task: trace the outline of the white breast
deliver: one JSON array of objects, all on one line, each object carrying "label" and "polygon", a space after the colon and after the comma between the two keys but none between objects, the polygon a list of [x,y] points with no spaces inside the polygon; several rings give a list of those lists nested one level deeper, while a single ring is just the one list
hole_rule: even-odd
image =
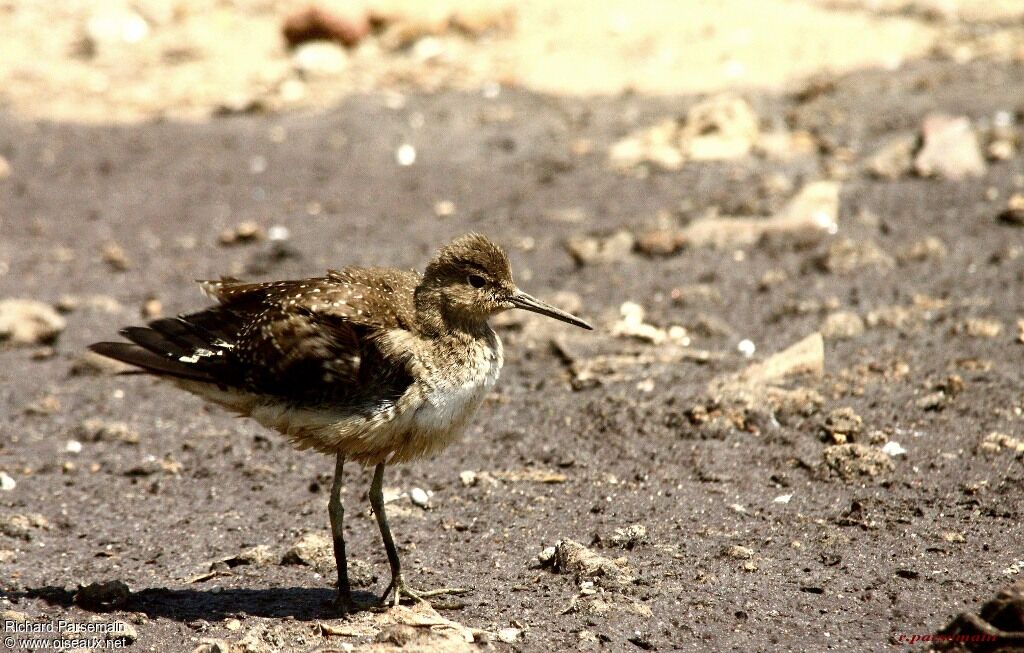
[{"label": "white breast", "polygon": [[462,431],[468,420],[480,405],[487,393],[496,384],[503,360],[501,342],[495,337],[493,342],[479,347],[468,353],[467,360],[469,364],[453,370],[448,374],[438,375],[424,388],[423,401],[412,418],[416,429],[424,432],[455,437]]}]

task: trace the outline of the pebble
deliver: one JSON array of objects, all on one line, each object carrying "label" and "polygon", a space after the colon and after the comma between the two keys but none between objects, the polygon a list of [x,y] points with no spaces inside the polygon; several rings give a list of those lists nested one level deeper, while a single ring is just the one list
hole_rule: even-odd
[{"label": "pebble", "polygon": [[70,440],[66,442],[65,450],[66,452],[76,454],[81,453],[83,447],[82,443],[76,440]]},{"label": "pebble", "polygon": [[871,175],[877,178],[888,180],[896,180],[909,174],[913,169],[913,158],[918,139],[915,134],[906,134],[893,138],[884,144],[865,161],[865,169]]},{"label": "pebble", "polygon": [[907,454],[907,450],[899,443],[895,441],[887,441],[882,448],[883,453],[892,457],[903,455]]},{"label": "pebble", "polygon": [[742,339],[737,345],[737,349],[744,357],[749,358],[755,354],[756,350],[756,345],[749,339]]},{"label": "pebble", "polygon": [[733,545],[726,549],[725,554],[729,557],[736,559],[740,559],[747,560],[753,558],[756,552],[751,548],[739,545]]},{"label": "pebble", "polygon": [[107,421],[97,418],[89,418],[81,422],[76,429],[77,436],[86,442],[120,442],[128,444],[137,444],[140,440],[139,433],[124,422],[114,421]]},{"label": "pebble", "polygon": [[897,258],[901,263],[920,262],[931,260],[934,261],[940,261],[946,258],[949,252],[948,248],[943,241],[933,236],[930,236],[915,242],[904,248],[898,253]]},{"label": "pebble", "polygon": [[512,627],[498,629],[497,635],[498,639],[503,642],[509,644],[515,643],[520,637],[522,633],[521,629]]},{"label": "pebble", "polygon": [[10,176],[12,170],[10,164],[6,158],[0,155],[0,180],[4,179]]},{"label": "pebble", "polygon": [[626,549],[632,549],[638,544],[647,541],[648,535],[647,528],[641,524],[634,524],[624,528],[617,528],[609,539],[612,544],[618,547]]},{"label": "pebble", "polygon": [[17,484],[14,478],[13,478],[5,472],[0,472],[0,490],[5,491],[11,491],[15,489]]},{"label": "pebble", "polygon": [[823,454],[826,465],[836,471],[842,478],[851,479],[858,476],[867,476],[872,477],[892,471],[895,467],[890,457],[877,448],[858,443],[845,443],[826,447]]},{"label": "pebble", "polygon": [[264,233],[262,228],[256,222],[250,221],[244,221],[233,227],[226,228],[219,234],[218,239],[219,244],[226,246],[248,243],[258,241],[264,239]]},{"label": "pebble", "polygon": [[348,64],[348,55],[338,44],[328,41],[312,41],[299,45],[292,54],[292,63],[296,70],[304,76],[309,77],[320,76],[327,77],[336,75],[345,69]]},{"label": "pebble", "polygon": [[66,327],[66,320],[48,305],[38,301],[27,299],[0,299],[0,342],[8,342],[15,345],[51,344]]},{"label": "pebble", "polygon": [[997,320],[984,318],[969,318],[961,325],[961,330],[969,336],[979,338],[996,338],[1002,333],[1003,327],[1002,323]]},{"label": "pebble", "polygon": [[844,238],[830,244],[825,254],[819,258],[819,264],[822,269],[833,274],[848,275],[866,269],[873,269],[879,272],[884,272],[892,269],[895,264],[894,258],[880,248],[877,244],[870,240],[858,241],[848,238]]},{"label": "pebble", "polygon": [[417,156],[417,151],[413,145],[406,143],[399,146],[396,151],[395,156],[396,161],[400,166],[407,167],[412,165],[416,162]]},{"label": "pebble", "polygon": [[413,487],[409,493],[411,502],[415,505],[422,508],[426,508],[430,502],[430,497],[426,491],[418,487]]},{"label": "pebble", "polygon": [[241,629],[242,625],[241,621],[235,618],[226,620],[224,626],[228,631],[236,632]]},{"label": "pebble", "polygon": [[227,641],[219,639],[205,638],[200,640],[200,644],[193,649],[191,653],[230,653],[231,647]]},{"label": "pebble", "polygon": [[112,271],[122,272],[127,270],[131,267],[131,263],[123,249],[118,243],[109,243],[102,249],[102,259]]},{"label": "pebble", "polygon": [[1009,198],[1006,208],[998,214],[997,218],[999,222],[1013,226],[1024,226],[1024,194],[1016,193]]},{"label": "pebble", "polygon": [[625,230],[620,230],[608,236],[576,236],[567,240],[565,246],[573,260],[580,266],[613,263],[621,261],[627,258],[633,250],[635,241],[633,235]]},{"label": "pebble", "polygon": [[99,47],[118,43],[129,44],[135,44],[145,39],[150,34],[150,27],[146,20],[133,10],[110,7],[92,14],[88,19],[84,30],[88,49],[93,52]]},{"label": "pebble", "polygon": [[922,145],[914,159],[914,170],[923,177],[936,176],[952,180],[959,180],[966,177],[979,176],[985,173],[986,165],[978,140],[969,120],[966,116],[955,117],[943,114],[931,114],[925,117],[922,127]]},{"label": "pebble", "polygon": [[856,338],[862,335],[865,331],[865,325],[863,319],[856,313],[849,311],[838,311],[828,315],[822,325],[820,331],[823,337],[827,340],[839,340]]},{"label": "pebble", "polygon": [[471,470],[467,470],[460,472],[459,477],[461,482],[465,487],[469,487],[475,485],[478,479],[477,473]]},{"label": "pebble", "polygon": [[821,427],[828,439],[838,444],[855,441],[862,431],[863,419],[849,407],[843,407],[834,410],[826,417]]}]

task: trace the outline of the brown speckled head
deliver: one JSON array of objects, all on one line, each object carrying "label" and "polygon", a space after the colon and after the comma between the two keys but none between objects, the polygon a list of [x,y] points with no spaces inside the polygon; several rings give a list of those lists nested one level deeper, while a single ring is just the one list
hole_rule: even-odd
[{"label": "brown speckled head", "polygon": [[521,308],[549,316],[585,328],[591,328],[587,323],[531,297],[517,288],[513,280],[507,255],[499,246],[480,234],[471,233],[460,237],[440,249],[427,266],[422,282],[416,292],[417,310],[429,321],[467,326],[483,326],[489,316],[512,308]]}]

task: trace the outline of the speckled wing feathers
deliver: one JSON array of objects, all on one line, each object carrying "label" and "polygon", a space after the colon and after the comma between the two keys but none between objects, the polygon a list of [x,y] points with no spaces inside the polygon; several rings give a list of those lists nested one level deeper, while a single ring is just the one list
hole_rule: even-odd
[{"label": "speckled wing feathers", "polygon": [[[370,402],[396,400],[413,381],[405,366],[389,359],[397,354],[381,347],[384,335],[395,329],[411,329],[414,321],[413,293],[420,277],[415,273],[389,269],[344,268],[319,278],[250,284],[233,279],[201,282],[204,292],[220,304],[196,313],[155,321],[145,328],[135,326],[121,332],[133,343],[99,343],[97,351],[142,367],[155,373],[202,381],[255,394],[274,396],[299,405],[326,401],[356,410]],[[154,365],[151,353],[158,355],[162,365]]]}]

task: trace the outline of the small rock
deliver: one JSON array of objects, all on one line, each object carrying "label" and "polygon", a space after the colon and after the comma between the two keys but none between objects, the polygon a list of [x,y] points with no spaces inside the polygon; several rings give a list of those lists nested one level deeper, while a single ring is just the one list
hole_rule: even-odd
[{"label": "small rock", "polygon": [[128,270],[131,265],[129,260],[122,247],[116,243],[109,243],[102,249],[102,259],[113,271],[122,272]]},{"label": "small rock", "polygon": [[570,238],[566,244],[566,248],[576,263],[581,266],[586,265],[613,263],[621,261],[628,257],[634,246],[634,237],[627,230],[621,230],[610,236],[604,237],[583,236]]},{"label": "small rock", "polygon": [[256,631],[250,631],[240,640],[235,643],[230,649],[235,653],[272,653],[278,649],[269,645]]},{"label": "small rock", "polygon": [[0,342],[8,342],[15,345],[32,345],[53,343],[66,326],[66,321],[51,307],[38,301],[25,299],[0,299]]},{"label": "small rock", "polygon": [[719,305],[725,302],[721,293],[714,285],[706,284],[691,284],[673,288],[670,292],[670,296],[673,302],[680,306],[711,305]]},{"label": "small rock", "polygon": [[225,640],[209,638],[200,639],[200,644],[193,649],[191,653],[231,653],[231,648],[229,643]]},{"label": "small rock", "polygon": [[96,418],[91,418],[82,421],[76,429],[77,436],[86,442],[119,442],[129,444],[138,444],[140,440],[139,434],[126,423],[115,421],[107,421]]},{"label": "small rock", "polygon": [[475,485],[478,479],[477,473],[471,470],[467,470],[460,472],[459,477],[460,477],[460,481],[465,487],[469,487]]},{"label": "small rock", "polygon": [[916,407],[925,411],[940,411],[944,409],[949,401],[949,398],[945,392],[941,391],[934,391],[918,399],[915,403]]},{"label": "small rock", "polygon": [[883,453],[892,457],[903,455],[907,454],[907,450],[899,443],[895,441],[887,441],[882,448]]},{"label": "small rock", "polygon": [[737,159],[749,154],[757,142],[759,135],[759,120],[757,115],[744,99],[730,94],[721,94],[710,98],[696,105],[688,111],[685,123],[680,132],[680,139],[685,158],[700,161]]},{"label": "small rock", "polygon": [[224,626],[226,629],[232,632],[236,632],[240,630],[242,626],[242,624],[240,620],[236,618],[232,618],[225,621]]},{"label": "small rock", "polygon": [[824,255],[819,258],[819,264],[822,269],[833,274],[846,275],[869,268],[882,272],[890,270],[896,265],[893,258],[872,241],[856,241],[846,237],[831,244]]},{"label": "small rock", "polygon": [[960,330],[969,336],[979,338],[996,338],[1002,333],[1003,327],[1002,323],[997,320],[982,318],[969,318],[961,326]]},{"label": "small rock", "polygon": [[233,227],[224,229],[219,235],[218,241],[221,245],[228,246],[254,242],[264,239],[264,234],[263,230],[257,223],[250,221],[245,221]]},{"label": "small rock", "polygon": [[282,33],[289,47],[293,48],[306,42],[320,40],[334,41],[348,47],[353,47],[370,33],[369,17],[365,10],[355,7],[343,13],[330,12],[315,5],[293,13],[286,18],[282,27]]},{"label": "small rock", "polygon": [[579,579],[590,579],[601,584],[606,584],[613,587],[629,584],[634,580],[629,568],[614,561],[598,554],[578,543],[567,539],[556,543],[555,547],[554,564],[555,570],[561,573],[572,573]]},{"label": "small rock", "polygon": [[614,323],[611,329],[612,335],[619,337],[631,338],[657,345],[661,344],[671,339],[684,346],[688,345],[690,340],[684,328],[676,326],[666,330],[644,322],[645,311],[642,306],[633,302],[624,302],[620,308],[621,319]]},{"label": "small rock", "polygon": [[914,151],[917,147],[918,137],[912,134],[895,137],[884,144],[865,161],[865,168],[869,174],[877,178],[889,180],[896,180],[909,174],[913,169]]},{"label": "small rock", "polygon": [[500,641],[509,644],[515,643],[520,637],[522,633],[521,629],[512,627],[504,628],[498,630],[497,636]]},{"label": "small rock", "polygon": [[141,311],[142,317],[148,320],[152,320],[161,317],[163,310],[163,306],[161,301],[154,297],[149,297],[143,304]]},{"label": "small rock", "polygon": [[944,259],[948,256],[948,248],[940,239],[930,236],[922,240],[913,243],[899,252],[896,258],[903,264],[914,262],[933,261],[940,261]]},{"label": "small rock", "polygon": [[17,484],[14,478],[13,478],[5,472],[0,471],[0,490],[5,491],[12,491],[15,489]]},{"label": "small rock", "polygon": [[127,585],[119,580],[100,582],[80,587],[73,597],[74,603],[85,609],[90,610],[106,611],[120,608],[127,604],[130,597],[130,591]]},{"label": "small rock", "polygon": [[330,573],[334,566],[333,543],[326,537],[316,533],[306,533],[297,543],[287,550],[281,560],[281,564],[293,564],[310,566],[323,575]]},{"label": "small rock", "polygon": [[211,571],[215,566],[224,565],[228,568],[246,565],[261,566],[265,566],[273,563],[275,559],[273,552],[270,546],[266,545],[258,545],[244,550],[233,556],[219,560],[211,564]]},{"label": "small rock", "polygon": [[12,170],[10,164],[6,158],[0,155],[0,180],[5,179],[10,176]]},{"label": "small rock", "polygon": [[348,63],[348,55],[337,43],[325,41],[312,41],[297,46],[292,55],[292,61],[295,68],[302,75],[308,77],[320,76],[327,77],[336,75],[345,69]]},{"label": "small rock", "polygon": [[407,167],[413,165],[417,158],[417,153],[416,149],[412,144],[404,143],[397,148],[395,155],[395,160],[400,166]]},{"label": "small rock", "polygon": [[891,458],[879,449],[858,443],[849,443],[827,446],[823,453],[826,465],[839,473],[844,479],[851,479],[858,476],[868,476],[872,477],[892,471],[895,467]]},{"label": "small rock", "polygon": [[635,524],[624,528],[617,528],[609,539],[612,544],[617,547],[627,549],[632,549],[638,544],[645,542],[649,536],[646,527],[640,524]]},{"label": "small rock", "polygon": [[863,419],[849,407],[843,407],[832,411],[825,419],[821,428],[827,439],[836,444],[842,444],[856,440],[862,431]]},{"label": "small rock", "polygon": [[445,218],[454,215],[456,210],[456,206],[454,202],[450,200],[440,200],[435,202],[433,207],[435,215],[440,218]]},{"label": "small rock", "polygon": [[922,132],[923,142],[914,159],[914,167],[917,173],[924,177],[938,176],[952,180],[958,180],[966,177],[983,175],[986,169],[985,161],[977,138],[967,117],[953,117],[942,114],[930,114],[924,118]]},{"label": "small rock", "polygon": [[60,411],[61,407],[60,399],[53,395],[47,395],[26,406],[24,410],[27,415],[51,415]]},{"label": "small rock", "polygon": [[1012,437],[1004,433],[998,432],[992,432],[985,436],[980,446],[980,450],[992,453],[996,453],[1004,449],[1019,454],[1024,452],[1024,440]]},{"label": "small rock", "polygon": [[1019,319],[1016,324],[1017,329],[1018,333],[1017,334],[1017,342],[1024,344],[1024,319]]},{"label": "small rock", "polygon": [[863,335],[865,328],[864,320],[856,313],[848,311],[840,311],[832,313],[826,317],[821,327],[820,331],[823,337],[827,340],[835,340],[852,339]]},{"label": "small rock", "polygon": [[753,558],[756,552],[751,548],[739,545],[732,545],[725,550],[725,555],[731,558],[737,559],[748,560]]},{"label": "small rock", "polygon": [[1024,194],[1016,193],[1009,198],[1006,208],[998,214],[997,219],[1002,223],[1014,226],[1024,226]]},{"label": "small rock", "polygon": [[135,11],[109,6],[94,13],[89,17],[85,25],[84,34],[85,43],[83,45],[87,53],[94,53],[101,48],[119,44],[135,44],[145,39],[150,34],[150,27],[146,20]]},{"label": "small rock", "polygon": [[636,239],[635,248],[638,252],[648,256],[670,256],[680,251],[685,246],[685,239],[681,236],[679,231],[670,229],[656,229],[642,234]]},{"label": "small rock", "polygon": [[415,487],[411,489],[409,494],[411,502],[415,505],[422,508],[426,508],[429,504],[430,498],[427,492],[421,488]]}]

